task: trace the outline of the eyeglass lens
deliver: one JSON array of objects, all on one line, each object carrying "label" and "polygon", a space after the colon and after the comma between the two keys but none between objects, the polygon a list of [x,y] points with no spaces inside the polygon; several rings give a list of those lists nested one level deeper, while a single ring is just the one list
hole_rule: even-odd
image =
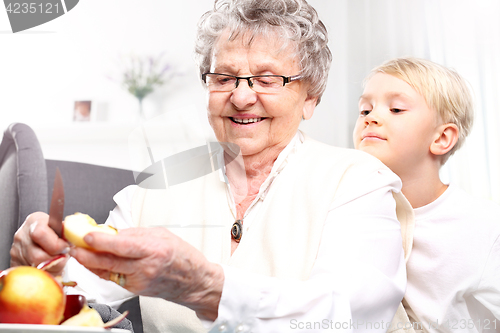
[{"label": "eyeglass lens", "polygon": [[281,76],[257,76],[245,78],[239,78],[227,75],[213,74],[206,74],[205,79],[208,87],[210,91],[231,91],[236,88],[240,85],[242,80],[247,82],[250,88],[257,92],[266,92],[270,93],[279,91],[283,88],[284,84],[284,78]]}]

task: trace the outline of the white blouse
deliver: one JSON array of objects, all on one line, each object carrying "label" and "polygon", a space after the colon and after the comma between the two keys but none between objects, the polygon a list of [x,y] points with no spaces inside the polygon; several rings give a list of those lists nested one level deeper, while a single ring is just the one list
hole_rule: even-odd
[{"label": "white blouse", "polygon": [[[399,222],[396,218],[395,207],[392,191],[399,192],[401,188],[401,180],[387,169],[370,176],[370,184],[360,181],[355,187],[360,194],[356,199],[330,210],[325,221],[319,251],[310,278],[306,281],[291,281],[245,272],[233,267],[223,265],[225,279],[216,322],[203,322],[211,332],[299,332],[328,332],[332,331],[353,332],[386,332],[404,294],[406,283],[406,275]],[[84,294],[88,299],[116,307],[134,295],[109,281],[102,280],[70,258],[65,270],[65,280],[77,281],[78,286],[67,292]],[[259,194],[247,211],[244,221],[245,230],[252,223],[268,189],[304,139],[299,131],[294,139],[280,154],[267,180],[262,184]],[[131,204],[136,186],[132,185],[122,190],[113,197],[118,206],[110,213],[107,223],[119,229],[132,227]]]}]

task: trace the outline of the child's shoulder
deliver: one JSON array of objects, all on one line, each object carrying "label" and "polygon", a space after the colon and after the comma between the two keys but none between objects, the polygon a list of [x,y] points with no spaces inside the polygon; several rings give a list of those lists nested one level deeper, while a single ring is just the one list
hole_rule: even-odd
[{"label": "child's shoulder", "polygon": [[460,247],[466,244],[471,247],[476,249],[476,253],[481,253],[482,256],[487,256],[493,246],[498,246],[500,237],[500,206],[489,200],[478,198],[470,194],[451,183],[447,190],[437,199],[433,202],[425,206],[414,209],[415,217],[416,232],[415,236],[417,239],[417,227],[420,239],[439,239],[447,246],[455,247],[455,251],[461,252]]},{"label": "child's shoulder", "polygon": [[[492,201],[474,196],[470,194],[464,190],[453,184],[451,184],[449,188],[452,193],[452,199],[461,204],[464,209],[474,209],[477,213],[477,209],[481,209],[490,212],[497,212],[495,213],[500,214],[500,206]],[[498,215],[499,219],[500,215]]]},{"label": "child's shoulder", "polygon": [[443,205],[442,209],[454,214],[458,218],[470,220],[474,222],[479,229],[482,226],[492,230],[498,230],[500,233],[500,206],[492,201],[474,196],[464,190],[453,184],[452,183],[444,194],[445,198],[442,203]]}]

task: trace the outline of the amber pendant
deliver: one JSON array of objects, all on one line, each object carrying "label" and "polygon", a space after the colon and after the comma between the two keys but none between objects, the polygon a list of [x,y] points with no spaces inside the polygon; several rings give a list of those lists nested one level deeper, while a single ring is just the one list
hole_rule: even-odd
[{"label": "amber pendant", "polygon": [[243,230],[242,231],[242,226],[243,220],[236,220],[233,224],[231,230],[231,235],[234,240],[239,243],[241,239]]}]

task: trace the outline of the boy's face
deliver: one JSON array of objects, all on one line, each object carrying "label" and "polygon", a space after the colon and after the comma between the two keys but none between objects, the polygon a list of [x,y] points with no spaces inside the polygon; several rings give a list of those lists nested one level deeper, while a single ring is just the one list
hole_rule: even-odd
[{"label": "boy's face", "polygon": [[401,177],[413,171],[418,171],[420,165],[431,158],[430,146],[436,137],[438,126],[438,118],[435,112],[428,107],[425,99],[406,82],[391,75],[383,73],[376,73],[367,83],[359,102],[359,108],[360,114],[355,126],[353,137],[355,148],[367,152],[379,159]]}]

